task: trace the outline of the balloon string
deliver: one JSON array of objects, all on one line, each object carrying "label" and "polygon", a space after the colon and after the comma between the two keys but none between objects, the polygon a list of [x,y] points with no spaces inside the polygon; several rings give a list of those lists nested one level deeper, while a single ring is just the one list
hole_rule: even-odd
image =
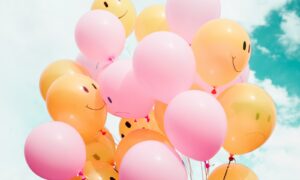
[{"label": "balloon string", "polygon": [[204,177],[204,175],[203,164],[201,162],[200,164],[201,168],[202,180],[206,179]]},{"label": "balloon string", "polygon": [[225,180],[228,172],[229,171],[229,167],[230,167],[232,161],[235,161],[234,155],[232,154],[230,154],[229,161],[224,175],[223,180]]},{"label": "balloon string", "polygon": [[205,165],[206,179],[208,179],[209,172],[210,166],[210,165],[209,161],[205,161],[204,163]]},{"label": "balloon string", "polygon": [[190,172],[190,179],[193,180],[193,173],[190,159],[188,158],[187,158]]}]

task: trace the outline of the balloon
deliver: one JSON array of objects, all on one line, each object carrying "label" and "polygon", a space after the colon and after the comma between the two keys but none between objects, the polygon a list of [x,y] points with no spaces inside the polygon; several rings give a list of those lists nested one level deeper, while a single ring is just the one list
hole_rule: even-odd
[{"label": "balloon", "polygon": [[118,172],[109,164],[105,163],[97,162],[93,162],[87,161],[83,170],[83,174],[81,176],[75,177],[71,180],[81,180],[85,178],[89,180],[118,180],[119,178]]},{"label": "balloon", "polygon": [[120,121],[119,128],[119,133],[121,137],[122,138],[126,137],[128,134],[138,129],[148,129],[160,132],[160,130],[155,120],[154,113],[150,113],[148,117],[136,119],[124,118]]},{"label": "balloon", "polygon": [[165,133],[164,122],[164,115],[167,108],[167,104],[165,104],[161,102],[157,101],[155,104],[154,109],[155,119],[160,129]]},{"label": "balloon", "polygon": [[101,60],[108,61],[106,60],[112,61],[118,56],[119,56],[124,47],[125,43],[125,32],[122,24],[116,16],[107,11],[99,10],[95,10],[87,13],[80,19],[76,27],[75,37],[77,45],[83,54],[88,58],[94,60]]},{"label": "balloon", "polygon": [[186,41],[191,42],[193,38],[197,31],[203,24],[212,19],[219,18],[221,13],[221,5],[220,0],[208,0],[210,1],[204,0],[167,0],[166,9],[166,15],[168,23],[172,31],[183,37]]},{"label": "balloon", "polygon": [[91,78],[95,80],[97,79],[98,74],[99,74],[107,67],[113,62],[111,61],[105,60],[107,61],[102,60],[98,61],[89,59],[85,57],[83,56],[85,55],[80,54],[77,58],[77,63],[79,64],[86,69],[87,72],[89,72]]},{"label": "balloon", "polygon": [[55,62],[47,66],[45,70],[43,72],[40,78],[39,87],[40,85],[40,91],[43,98],[45,100],[49,88],[54,81],[60,77],[64,75],[69,74],[69,75],[78,73],[81,74],[87,74],[87,70],[86,72],[82,67],[71,60],[58,60],[60,61],[55,61]]},{"label": "balloon", "polygon": [[219,150],[221,148],[225,138],[226,132],[226,115],[221,105],[214,97],[207,93],[195,90],[190,90],[177,95],[169,104],[165,113],[165,130],[168,137],[175,148],[185,155],[199,161],[206,161],[213,157]]},{"label": "balloon", "polygon": [[75,129],[68,125],[64,123],[60,122],[51,122],[41,125],[33,130],[29,135],[27,139],[25,144],[25,148],[24,152],[26,161],[32,171],[42,178],[52,180],[63,180],[72,178],[74,176],[83,168],[85,160],[85,147],[84,143],[82,139]]},{"label": "balloon", "polygon": [[115,148],[115,144],[116,146],[114,139],[112,135],[109,131],[109,130],[105,128],[101,130],[100,131],[96,137],[95,141],[100,142],[104,142],[104,143],[109,145],[111,148]]},{"label": "balloon", "polygon": [[130,148],[136,144],[144,141],[151,140],[159,141],[166,144],[171,147],[173,146],[170,144],[168,138],[158,132],[146,129],[138,129],[140,130],[136,130],[130,133],[123,139],[122,139],[117,148],[115,155],[116,168],[119,170],[122,159],[125,154]]},{"label": "balloon", "polygon": [[[258,178],[255,173],[245,166],[240,164],[231,164],[227,172],[225,180],[258,180]],[[211,174],[208,179],[209,180],[220,180],[224,179],[224,177],[227,167],[227,163],[216,168]]]},{"label": "balloon", "polygon": [[132,66],[130,61],[116,61],[106,69],[103,72],[98,78],[102,95],[102,97],[106,102],[109,112],[119,117],[126,118],[143,118],[147,116],[152,109],[154,102],[154,100],[147,95],[137,81],[134,75],[132,70]]},{"label": "balloon", "polygon": [[125,180],[165,180],[169,179],[176,180],[187,180],[188,178],[184,165],[176,155],[174,151],[164,144],[156,141],[146,141],[135,145],[126,153],[121,164],[120,171],[120,179]]},{"label": "balloon", "polygon": [[81,135],[85,141],[87,143],[93,140],[96,136],[99,130],[103,129],[106,119],[106,109],[105,102],[102,100],[97,83],[88,77],[77,74],[79,75],[64,76],[55,81],[48,91],[47,98],[47,105],[48,111],[54,120],[66,122],[75,128]]},{"label": "balloon", "polygon": [[134,53],[133,66],[136,76],[145,89],[150,94],[156,99],[165,103],[167,103],[175,96],[179,93],[184,91],[188,89],[192,84],[195,73],[195,61],[193,53],[191,49],[187,43],[181,38],[174,33],[166,32],[157,32],[151,34],[143,39],[138,46]]},{"label": "balloon", "polygon": [[200,76],[197,75],[196,80],[196,84],[201,87],[204,91],[210,93],[214,96],[217,97],[223,92],[227,89],[231,87],[236,84],[240,83],[244,83],[248,81],[249,74],[250,70],[248,65],[241,73],[237,78],[225,85],[217,87],[213,87],[208,84],[201,79]]},{"label": "balloon", "polygon": [[126,31],[126,36],[128,37],[131,33],[133,31],[136,19],[136,13],[135,8],[133,4],[130,0],[124,0],[120,1],[112,0],[95,0],[92,6],[92,9],[95,10],[97,9],[106,10],[112,13],[119,18],[119,19],[122,23]]},{"label": "balloon", "polygon": [[165,11],[165,7],[162,5],[153,5],[143,10],[139,16],[138,15],[137,21],[135,27],[135,34],[138,40],[139,41],[140,41],[146,36],[154,32],[164,31],[168,31],[168,25],[166,20]]},{"label": "balloon", "polygon": [[227,119],[228,129],[224,145],[223,146],[226,150],[232,154],[244,154],[252,151],[256,149],[266,142],[266,141],[270,136],[275,126],[276,120],[276,110],[275,105],[270,96],[262,89],[254,85],[248,84],[237,84],[223,92],[218,98],[224,109],[227,115]]},{"label": "balloon", "polygon": [[235,79],[244,69],[247,65],[250,57],[251,48],[251,44],[250,39],[247,33],[240,25],[233,21],[229,20],[222,19],[218,19],[209,22],[202,26],[197,33],[192,43],[193,50],[196,57],[197,69],[198,75],[207,83],[212,86],[219,86],[224,85]]}]

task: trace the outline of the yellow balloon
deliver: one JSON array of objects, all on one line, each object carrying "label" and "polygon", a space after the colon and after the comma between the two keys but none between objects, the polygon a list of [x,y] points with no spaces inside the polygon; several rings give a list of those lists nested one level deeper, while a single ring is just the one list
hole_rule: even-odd
[{"label": "yellow balloon", "polygon": [[78,74],[74,75],[67,75],[63,76],[58,79],[53,83],[48,91],[46,100],[47,104],[48,111],[51,116],[54,120],[61,121],[67,123],[75,128],[82,136],[86,143],[88,143],[94,140],[100,130],[104,128],[106,117],[107,112],[105,103],[102,99],[100,93],[97,83],[88,77],[83,75]]},{"label": "yellow balloon", "polygon": [[128,118],[124,118],[120,121],[119,128],[119,132],[121,137],[123,138],[127,136],[130,133],[136,130],[141,129],[148,129],[161,132],[155,120],[154,114],[155,113],[151,112],[148,117],[150,119],[144,118],[134,119]]},{"label": "yellow balloon", "polygon": [[45,70],[43,72],[40,78],[39,87],[40,85],[40,91],[42,96],[44,100],[46,99],[46,95],[48,90],[50,86],[55,80],[64,75],[69,74],[73,74],[78,73],[83,74],[87,74],[87,73],[84,68],[79,65],[75,62],[71,60],[59,60],[47,66]]},{"label": "yellow balloon", "polygon": [[161,142],[166,144],[172,147],[172,146],[167,138],[167,137],[156,131],[145,129],[138,129],[140,130],[136,130],[127,135],[124,139],[122,139],[117,148],[117,150],[115,154],[116,169],[119,169],[121,162],[123,157],[130,148],[136,144],[143,141],[152,140]]},{"label": "yellow balloon", "polygon": [[130,0],[94,0],[94,2],[92,6],[92,10],[98,9],[105,10],[106,10],[117,16],[122,23],[126,31],[126,36],[128,37],[131,33],[133,31],[136,19],[136,12],[135,8],[133,4]]},{"label": "yellow balloon", "polygon": [[115,150],[116,152],[115,146],[112,146],[111,141],[105,138],[97,138],[96,140],[86,145],[86,157],[87,161],[96,162],[103,162],[108,163],[112,165],[114,165],[114,160]]},{"label": "yellow balloon", "polygon": [[135,34],[138,40],[139,41],[140,41],[146,36],[152,33],[160,31],[167,31],[169,30],[166,18],[165,11],[165,6],[161,5],[153,5],[143,10],[137,19],[135,29]]},{"label": "yellow balloon", "polygon": [[[83,177],[84,177],[88,180],[118,180],[119,178],[118,172],[109,164],[106,163],[96,162],[87,161],[83,170]],[[77,177],[72,178],[72,180],[82,180],[82,177],[79,176]]]},{"label": "yellow balloon", "polygon": [[248,63],[250,57],[251,49],[251,44],[250,39],[248,34],[240,25],[233,21],[224,19],[217,19],[209,22],[202,26],[197,33],[192,43],[192,48],[196,57],[197,71],[201,78],[206,82],[212,86],[218,86],[226,84],[234,79],[241,73]]},{"label": "yellow balloon", "polygon": [[[255,173],[245,166],[240,164],[231,164],[228,169],[225,179],[226,180],[258,180],[258,178]],[[227,163],[216,168],[211,174],[208,179],[209,180],[223,180],[227,167]]]},{"label": "yellow balloon", "polygon": [[226,137],[225,142],[223,147],[232,154],[244,154],[252,151],[256,149],[266,142],[266,141],[270,136],[273,131],[276,121],[276,111],[274,103],[270,96],[262,89],[254,85],[248,84],[237,84],[228,89],[221,94],[218,98],[224,109],[227,115],[228,124],[228,128]]}]

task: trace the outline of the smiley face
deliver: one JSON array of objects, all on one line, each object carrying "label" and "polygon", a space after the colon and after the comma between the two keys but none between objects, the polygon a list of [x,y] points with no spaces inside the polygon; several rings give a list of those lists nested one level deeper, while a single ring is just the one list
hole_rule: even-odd
[{"label": "smiley face", "polygon": [[237,84],[227,90],[218,97],[219,100],[223,106],[228,118],[228,129],[224,146],[226,150],[233,154],[243,154],[254,150],[262,145],[270,136],[274,128],[276,119],[276,113],[275,106],[272,100],[266,92],[259,88],[253,85],[247,84]]},{"label": "smiley face", "polygon": [[197,33],[192,45],[193,50],[196,57],[197,67],[198,73],[203,80],[209,84],[213,86],[218,86],[223,85],[231,81],[239,75],[244,69],[248,63],[250,57],[251,51],[251,44],[249,36],[247,32],[238,24],[233,21],[229,20],[222,19],[218,19],[209,22],[200,28],[200,29]]},{"label": "smiley face", "polygon": [[102,99],[100,93],[97,83],[88,77],[83,75],[77,74],[72,75],[66,75],[60,78],[53,83],[50,88],[47,94],[47,106],[49,113],[54,120],[63,121],[76,128],[86,142],[93,140],[96,136],[99,130],[103,128],[105,123],[106,117],[106,107],[105,103]]},{"label": "smiley face", "polygon": [[119,126],[119,133],[121,137],[122,138],[126,137],[128,134],[136,130],[141,129],[147,129],[159,132],[161,132],[160,128],[159,128],[157,123],[155,119],[154,112],[151,112],[148,117],[136,119],[124,118],[120,121]]},{"label": "smiley face", "polygon": [[135,24],[136,18],[136,13],[135,8],[133,4],[130,0],[95,0],[92,6],[92,10],[93,10],[97,9],[106,10],[117,16],[122,23],[126,31],[126,36],[129,36],[133,30]]},{"label": "smiley face", "polygon": [[86,163],[84,167],[82,176],[73,178],[72,180],[77,180],[85,178],[91,180],[118,180],[119,178],[118,171],[114,169],[115,168],[111,165],[106,163],[100,162],[96,162],[86,161]]}]

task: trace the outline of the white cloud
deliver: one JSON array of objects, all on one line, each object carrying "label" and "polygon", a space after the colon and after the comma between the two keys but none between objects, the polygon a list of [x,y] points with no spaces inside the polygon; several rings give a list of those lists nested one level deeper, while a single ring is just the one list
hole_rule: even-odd
[{"label": "white cloud", "polygon": [[271,53],[271,51],[267,48],[263,46],[259,45],[256,46],[256,47],[259,51],[265,55],[270,55]]},{"label": "white cloud", "polygon": [[251,32],[258,26],[263,26],[268,24],[267,21],[267,17],[271,11],[280,9],[281,8],[287,3],[291,0],[247,0],[249,1],[242,0],[222,0],[222,16],[223,18],[227,18],[235,20],[239,22],[245,26],[249,32]]},{"label": "white cloud", "polygon": [[282,21],[280,26],[283,32],[283,34],[281,34],[279,40],[282,45],[286,48],[287,52],[287,54],[291,56],[299,50],[300,50],[300,18],[296,13],[295,11],[288,12],[284,11],[280,14],[282,14],[283,21]]}]

